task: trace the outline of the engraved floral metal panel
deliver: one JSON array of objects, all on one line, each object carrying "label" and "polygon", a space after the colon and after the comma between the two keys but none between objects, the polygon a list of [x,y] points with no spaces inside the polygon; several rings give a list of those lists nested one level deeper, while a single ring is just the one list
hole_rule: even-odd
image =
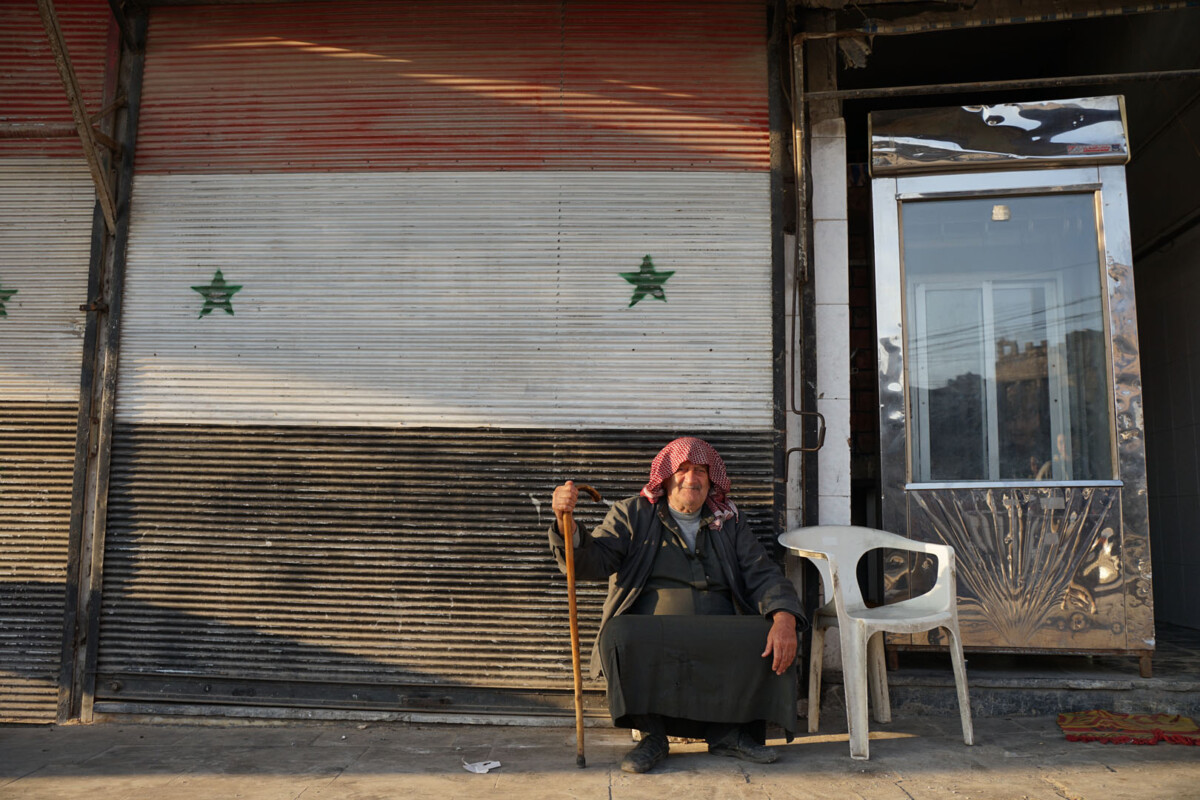
[{"label": "engraved floral metal panel", "polygon": [[[1053,488],[959,489],[909,491],[909,533],[913,538],[950,544],[956,551],[960,621],[966,646],[1015,648],[1117,648],[1125,646],[1125,576],[1121,561],[1120,490],[1116,487],[1057,487]],[[927,572],[936,565],[917,562],[908,565],[910,575],[890,581],[893,586],[917,590],[927,582]]]}]

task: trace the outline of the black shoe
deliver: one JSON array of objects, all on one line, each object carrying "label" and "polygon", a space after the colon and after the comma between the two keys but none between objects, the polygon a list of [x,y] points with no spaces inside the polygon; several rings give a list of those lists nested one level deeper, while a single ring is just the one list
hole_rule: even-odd
[{"label": "black shoe", "polygon": [[666,736],[659,734],[645,734],[641,741],[625,755],[621,762],[621,769],[626,772],[637,773],[646,773],[667,758],[669,751],[669,744]]},{"label": "black shoe", "polygon": [[743,730],[739,729],[720,741],[709,745],[709,753],[716,755],[733,757],[754,763],[763,764],[773,763],[777,760],[778,754],[774,749],[758,744],[747,734]]}]

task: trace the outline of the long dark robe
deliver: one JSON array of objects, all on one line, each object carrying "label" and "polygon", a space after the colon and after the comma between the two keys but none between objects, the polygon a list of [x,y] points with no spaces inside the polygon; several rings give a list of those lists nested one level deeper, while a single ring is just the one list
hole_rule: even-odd
[{"label": "long dark robe", "polygon": [[780,676],[770,670],[770,660],[761,656],[771,623],[760,617],[745,615],[713,616],[673,616],[627,614],[614,618],[603,632],[600,643],[610,714],[616,727],[638,727],[636,717],[652,714],[666,718],[668,735],[703,739],[710,734],[708,723],[772,723],[783,729],[790,741],[796,727],[797,678],[794,666]]},{"label": "long dark robe", "polygon": [[790,739],[796,726],[797,677],[794,666],[778,676],[771,669],[771,660],[762,656],[771,623],[762,616],[736,614],[728,590],[720,580],[720,563],[703,530],[696,550],[687,549],[673,531],[663,538],[645,591],[629,612],[610,619],[600,636],[599,652],[607,682],[610,714],[615,726],[634,728],[650,714],[662,718],[668,735],[699,738],[711,737],[714,723],[751,725],[752,734],[761,741],[766,722],[780,726]]}]

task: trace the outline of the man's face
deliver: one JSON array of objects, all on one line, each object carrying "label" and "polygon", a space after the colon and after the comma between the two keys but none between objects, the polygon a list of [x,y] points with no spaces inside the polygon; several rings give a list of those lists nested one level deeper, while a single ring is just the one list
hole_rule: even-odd
[{"label": "man's face", "polygon": [[707,465],[684,462],[674,474],[667,479],[664,485],[669,505],[677,511],[685,513],[694,513],[702,507],[709,493],[710,485]]}]

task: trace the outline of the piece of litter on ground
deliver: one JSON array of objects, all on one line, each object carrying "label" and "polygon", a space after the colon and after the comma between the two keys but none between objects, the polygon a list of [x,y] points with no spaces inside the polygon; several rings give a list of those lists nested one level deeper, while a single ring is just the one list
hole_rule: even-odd
[{"label": "piece of litter on ground", "polygon": [[486,773],[493,769],[500,767],[501,762],[493,760],[468,763],[463,758],[463,765],[466,770],[475,773],[481,774]]}]

